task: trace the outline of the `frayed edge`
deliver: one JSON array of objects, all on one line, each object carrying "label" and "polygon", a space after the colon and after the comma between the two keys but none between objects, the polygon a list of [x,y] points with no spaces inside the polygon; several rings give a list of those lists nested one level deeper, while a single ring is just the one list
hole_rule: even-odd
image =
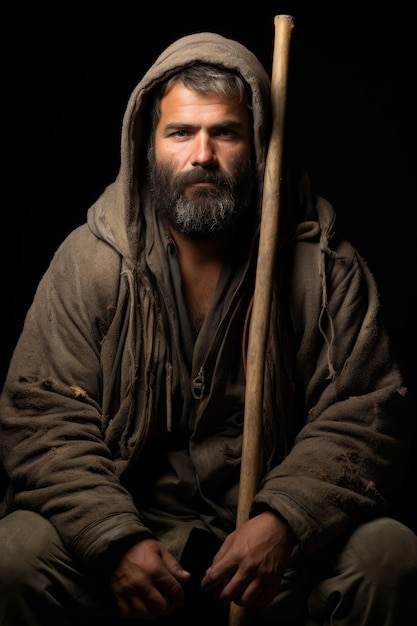
[{"label": "frayed edge", "polygon": [[[327,361],[329,373],[326,380],[334,380],[337,374],[336,370],[333,364],[333,349],[335,334],[333,320],[329,312],[328,305],[326,274],[326,257],[335,258],[336,256],[335,252],[326,245],[322,247],[321,246],[319,260],[319,273],[321,280],[321,293],[322,297],[321,302],[321,308],[318,325],[319,326],[319,330],[327,346]],[[325,315],[328,322],[330,330],[330,338],[324,329],[323,322]]]}]

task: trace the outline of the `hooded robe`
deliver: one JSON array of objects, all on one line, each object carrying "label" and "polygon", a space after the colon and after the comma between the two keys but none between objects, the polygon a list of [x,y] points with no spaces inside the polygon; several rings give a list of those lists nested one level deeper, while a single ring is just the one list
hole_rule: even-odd
[{"label": "hooded robe", "polygon": [[[221,541],[235,526],[240,470],[245,390],[247,335],[253,293],[265,159],[270,123],[268,74],[252,53],[239,43],[212,33],[198,33],[181,38],[162,52],[129,97],[122,125],[120,170],[117,177],[89,209],[86,222],[69,234],[60,246],[40,282],[12,358],[0,403],[0,453],[11,484],[1,514],[17,508],[34,510],[51,521],[69,550],[88,566],[94,566],[112,543],[129,538],[156,536],[179,558],[193,529],[205,530]],[[306,551],[313,552],[358,524],[386,512],[401,479],[406,457],[407,395],[381,319],[379,293],[370,270],[358,252],[336,232],[335,212],[328,202],[312,192],[306,175],[295,173],[284,181],[281,235],[276,257],[266,355],[260,471],[261,481],[250,515],[269,507],[286,519]],[[155,86],[182,67],[198,62],[209,63],[237,71],[248,84],[251,95],[256,196],[247,228],[238,233],[225,260],[210,310],[197,337],[193,337],[181,292],[181,280],[173,243],[168,239],[150,203],[144,159],[149,98]]]}]

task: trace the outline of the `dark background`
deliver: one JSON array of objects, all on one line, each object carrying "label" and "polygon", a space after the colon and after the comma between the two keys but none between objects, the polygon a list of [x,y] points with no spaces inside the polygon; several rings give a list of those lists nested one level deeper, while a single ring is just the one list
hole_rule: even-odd
[{"label": "dark background", "polygon": [[[366,258],[379,283],[387,323],[411,394],[413,423],[416,410],[416,327],[412,305],[416,297],[416,224],[415,69],[416,49],[412,15],[405,2],[391,3],[386,11],[362,7],[366,3],[256,2],[247,7],[224,2],[154,4],[111,2],[99,6],[58,3],[59,10],[38,3],[17,5],[3,13],[3,40],[7,34],[7,48],[3,54],[3,162],[6,167],[2,218],[2,297],[1,382],[6,374],[8,363],[37,284],[58,244],[74,227],[84,221],[88,207],[114,178],[119,167],[119,138],[122,116],[131,90],[163,48],[178,37],[195,31],[212,30],[239,40],[253,50],[270,72],[274,38],[274,15],[287,14],[294,16],[287,107],[288,132],[297,150],[306,163],[318,189],[336,208],[341,229]],[[410,469],[410,486],[415,484],[415,462]],[[403,497],[412,504],[415,489]],[[417,428],[413,426],[413,444],[416,450]]]}]

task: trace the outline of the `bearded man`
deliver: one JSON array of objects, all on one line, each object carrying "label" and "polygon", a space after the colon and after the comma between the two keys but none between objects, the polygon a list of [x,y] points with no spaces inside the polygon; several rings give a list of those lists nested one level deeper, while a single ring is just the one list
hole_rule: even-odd
[{"label": "bearded man", "polygon": [[123,119],[120,174],[88,211],[87,220],[63,241],[40,283],[11,362],[0,405],[1,459],[10,481],[0,520],[0,625],[63,626],[134,623],[226,625],[231,602],[244,607],[250,624],[331,624],[335,626],[409,626],[416,624],[417,536],[391,513],[390,507],[406,468],[408,421],[407,393],[381,318],[378,288],[362,256],[337,232],[334,208],[314,192],[307,176],[286,159],[282,195],[282,233],[276,259],[267,346],[259,489],[254,498],[248,520],[236,528],[246,381],[246,344],[254,289],[265,160],[270,124],[268,76],[258,59],[241,44],[213,33],[201,33],[183,37],[164,50],[132,92]]}]

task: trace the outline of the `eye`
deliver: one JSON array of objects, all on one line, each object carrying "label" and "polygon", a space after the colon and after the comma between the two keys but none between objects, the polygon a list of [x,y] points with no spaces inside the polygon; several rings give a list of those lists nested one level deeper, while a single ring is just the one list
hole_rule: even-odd
[{"label": "eye", "polygon": [[175,131],[172,133],[172,136],[182,137],[186,137],[190,135],[190,132],[184,129],[180,129]]},{"label": "eye", "polygon": [[180,141],[183,140],[187,140],[192,136],[192,132],[188,129],[182,128],[175,128],[170,131],[166,136],[174,140]]},{"label": "eye", "polygon": [[229,142],[238,142],[242,140],[242,133],[234,128],[230,127],[223,127],[216,130],[215,136],[217,139]]}]

